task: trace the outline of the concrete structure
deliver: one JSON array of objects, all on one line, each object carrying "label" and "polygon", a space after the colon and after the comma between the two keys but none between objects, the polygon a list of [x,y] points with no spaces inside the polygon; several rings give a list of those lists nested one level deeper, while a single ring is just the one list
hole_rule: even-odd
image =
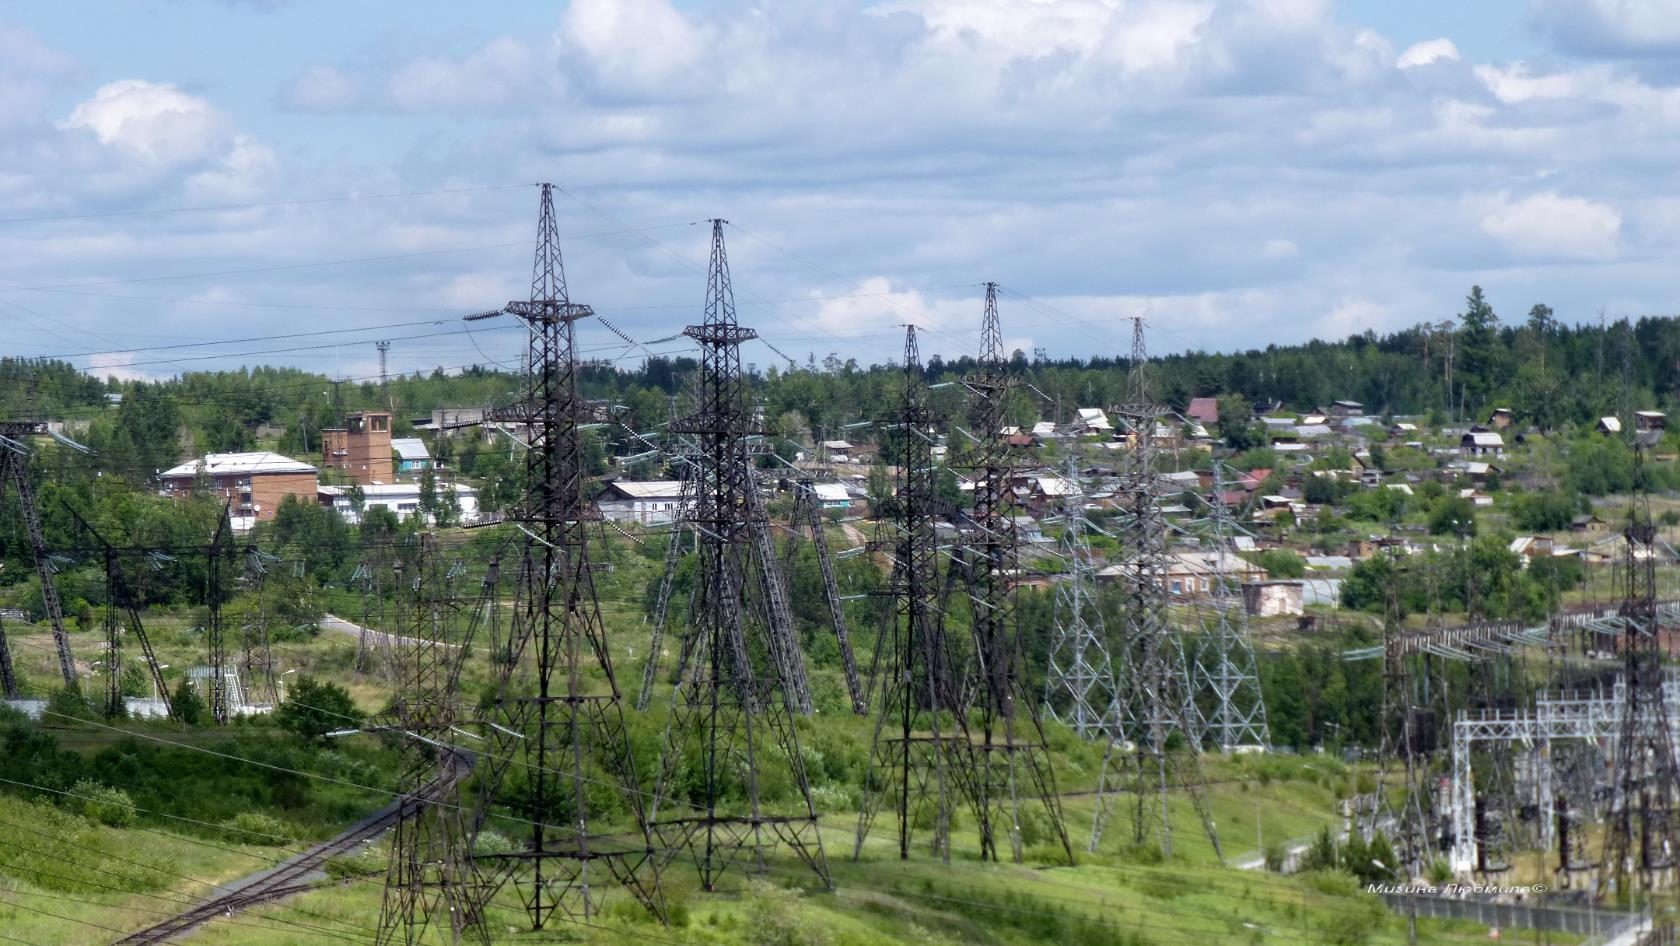
[{"label": "concrete structure", "polygon": [[390,413],[369,411],[347,414],[343,428],[330,428],[322,430],[323,448],[323,468],[339,471],[355,484],[388,483],[393,479],[393,452]]},{"label": "concrete structure", "polygon": [[[363,496],[363,510],[379,508],[390,510],[400,519],[407,519],[419,513],[420,484],[416,482],[388,484],[358,484]],[[443,501],[448,491],[453,489],[459,510],[458,521],[462,524],[474,524],[481,518],[476,492],[472,487],[462,484],[438,482],[436,486],[439,502]],[[360,523],[360,517],[351,498],[349,487],[321,486],[317,492],[320,503],[332,509],[348,522],[355,524]]]},{"label": "concrete structure", "polygon": [[1304,614],[1304,582],[1297,580],[1269,580],[1245,583],[1242,587],[1244,605],[1248,614],[1260,617],[1285,616]]},{"label": "concrete structure", "polygon": [[431,468],[433,463],[425,444],[420,438],[397,438],[392,440],[392,447],[397,459],[396,473],[401,474],[417,474]]},{"label": "concrete structure", "polygon": [[314,466],[271,452],[215,453],[177,466],[159,475],[164,494],[177,497],[191,494],[200,484],[228,502],[233,528],[238,531],[249,530],[256,522],[272,520],[285,496],[295,496],[306,502],[315,502],[319,474]]},{"label": "concrete structure", "polygon": [[680,481],[672,480],[638,482],[617,480],[604,483],[595,501],[602,516],[613,521],[638,523],[644,525],[662,525],[671,523],[678,514],[682,496],[682,485]]}]

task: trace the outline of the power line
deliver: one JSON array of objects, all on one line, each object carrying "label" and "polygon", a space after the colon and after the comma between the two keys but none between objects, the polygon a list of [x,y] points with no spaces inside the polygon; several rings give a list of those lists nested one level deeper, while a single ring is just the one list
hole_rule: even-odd
[{"label": "power line", "polygon": [[325,197],[191,207],[157,208],[0,218],[0,224],[51,222],[114,217],[217,212],[290,206],[300,206],[371,200],[392,199],[498,191],[533,186],[529,184],[503,184],[406,192],[370,194],[354,194]]}]

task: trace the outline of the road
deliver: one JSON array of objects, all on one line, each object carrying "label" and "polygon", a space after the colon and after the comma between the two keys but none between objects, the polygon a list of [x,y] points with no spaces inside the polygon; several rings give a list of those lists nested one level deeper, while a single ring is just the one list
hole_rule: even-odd
[{"label": "road", "polygon": [[[367,628],[331,614],[325,614],[320,622],[320,626],[328,630],[351,636],[359,637],[365,630],[371,643],[383,647],[395,642],[402,643],[418,643],[415,639],[392,635],[385,632]],[[459,646],[454,644],[442,644],[441,646],[452,648]]]}]

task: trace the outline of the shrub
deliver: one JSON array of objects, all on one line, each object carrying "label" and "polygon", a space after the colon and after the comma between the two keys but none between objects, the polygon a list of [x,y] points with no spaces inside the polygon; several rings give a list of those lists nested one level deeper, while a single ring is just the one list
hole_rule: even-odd
[{"label": "shrub", "polygon": [[237,843],[256,845],[281,846],[294,839],[294,833],[290,826],[277,818],[254,811],[247,811],[223,822],[220,826],[229,839]]},{"label": "shrub", "polygon": [[66,799],[74,803],[76,810],[89,819],[111,827],[126,827],[135,821],[136,811],[134,803],[128,794],[120,789],[108,787],[88,779],[75,783]]},{"label": "shrub", "polygon": [[780,887],[763,881],[753,880],[748,885],[748,900],[746,908],[747,932],[746,941],[754,946],[826,946],[833,941],[832,931],[802,914],[798,908],[798,902],[803,895],[801,891]]}]

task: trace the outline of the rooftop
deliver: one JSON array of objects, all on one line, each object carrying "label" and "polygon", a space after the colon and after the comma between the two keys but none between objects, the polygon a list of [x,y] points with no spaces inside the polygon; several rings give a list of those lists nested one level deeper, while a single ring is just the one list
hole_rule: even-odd
[{"label": "rooftop", "polygon": [[392,443],[392,448],[402,460],[422,460],[429,459],[429,454],[423,441],[419,438],[393,438]]},{"label": "rooftop", "polygon": [[160,474],[164,478],[191,478],[200,475],[217,476],[257,474],[300,473],[317,473],[316,467],[269,451],[236,453],[211,453],[201,458],[183,463]]}]

